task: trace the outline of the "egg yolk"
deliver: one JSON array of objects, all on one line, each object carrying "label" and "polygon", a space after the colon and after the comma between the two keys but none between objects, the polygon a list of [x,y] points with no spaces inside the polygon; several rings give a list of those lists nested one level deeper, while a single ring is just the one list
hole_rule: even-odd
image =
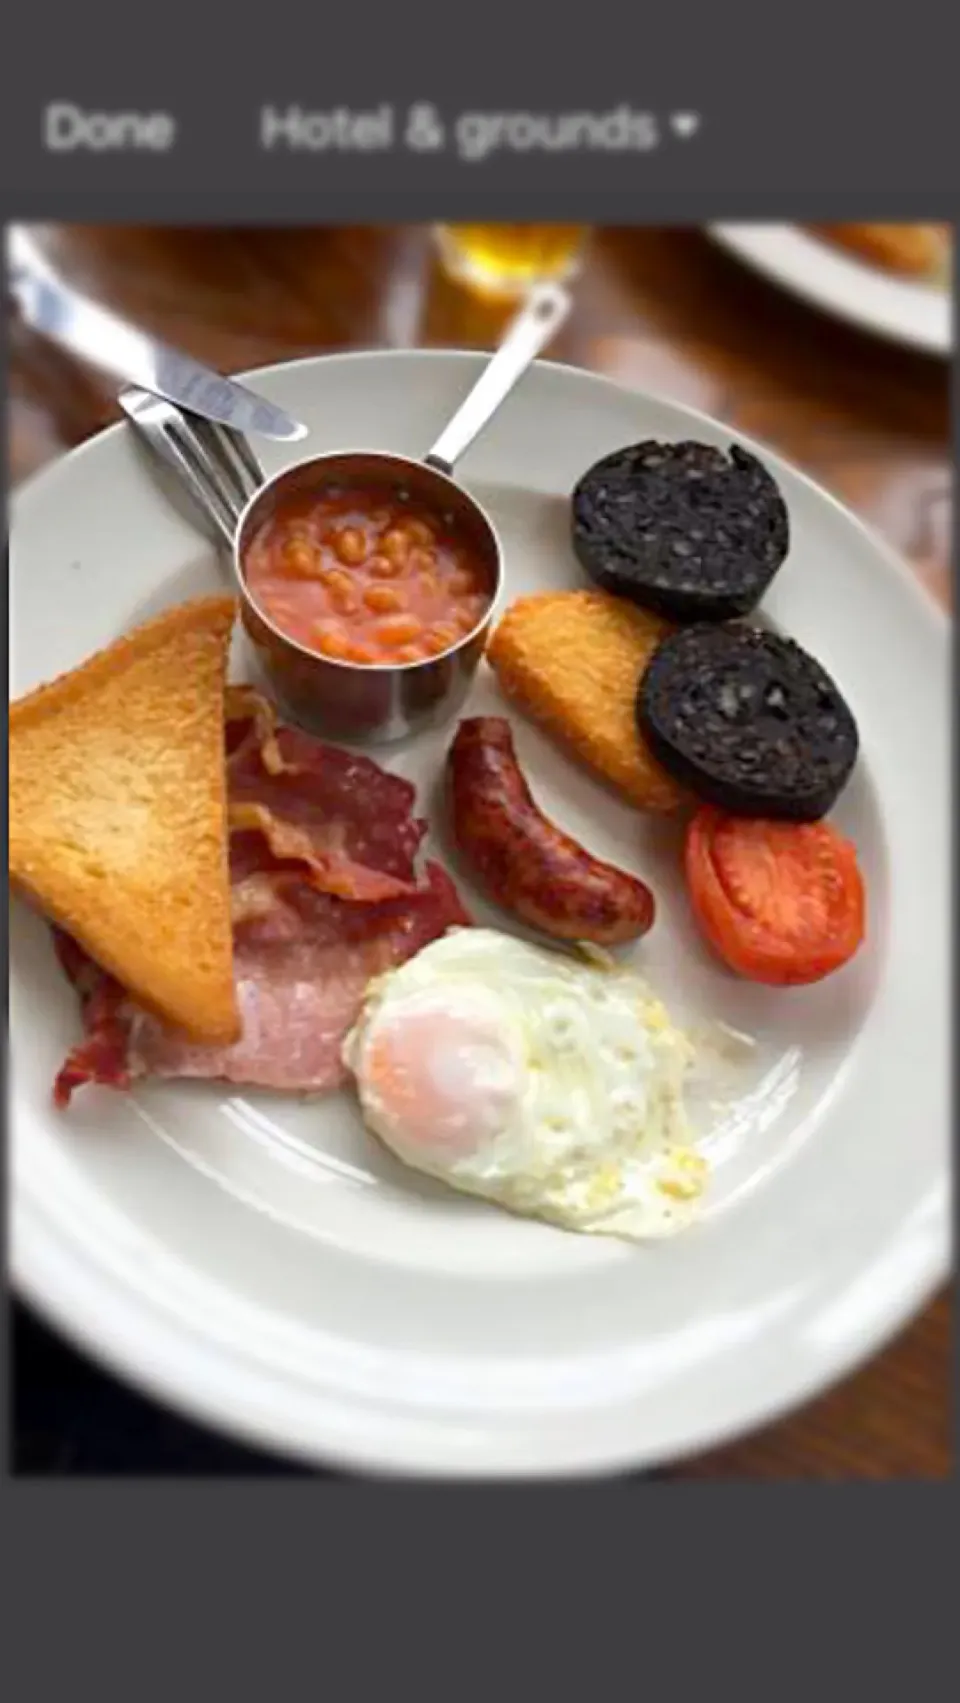
[{"label": "egg yolk", "polygon": [[498,1133],[520,1092],[519,1068],[504,1036],[474,1015],[441,1010],[409,1012],[371,1037],[362,1069],[364,1091],[393,1129],[396,1137],[415,1147],[452,1158],[472,1152]]}]

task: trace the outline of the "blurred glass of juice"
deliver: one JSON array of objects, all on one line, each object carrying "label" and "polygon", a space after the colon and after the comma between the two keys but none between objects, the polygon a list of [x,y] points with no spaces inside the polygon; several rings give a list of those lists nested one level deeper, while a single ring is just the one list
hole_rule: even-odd
[{"label": "blurred glass of juice", "polygon": [[568,280],[579,270],[588,226],[579,225],[538,224],[440,224],[434,228],[442,264],[451,276],[483,293],[506,296],[520,295],[537,282]]}]

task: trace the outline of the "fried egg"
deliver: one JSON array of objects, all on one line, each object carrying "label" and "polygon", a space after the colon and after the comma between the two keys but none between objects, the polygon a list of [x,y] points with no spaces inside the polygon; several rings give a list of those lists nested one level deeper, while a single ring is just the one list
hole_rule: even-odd
[{"label": "fried egg", "polygon": [[587,962],[489,929],[455,929],[370,984],[360,1017],[344,1044],[344,1061],[353,1075],[365,1124],[403,1163],[455,1188],[571,1230],[636,1240],[669,1235],[691,1223],[706,1185],[708,1164],[692,1147],[682,1091],[695,1054],[691,1043],[637,975],[614,964]]}]

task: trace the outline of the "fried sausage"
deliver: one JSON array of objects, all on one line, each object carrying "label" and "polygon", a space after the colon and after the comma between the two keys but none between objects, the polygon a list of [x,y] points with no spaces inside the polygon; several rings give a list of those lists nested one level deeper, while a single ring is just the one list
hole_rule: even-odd
[{"label": "fried sausage", "polygon": [[453,834],[456,846],[489,896],[530,925],[558,939],[587,941],[606,946],[633,940],[648,931],[654,919],[654,896],[638,878],[596,859],[575,840],[550,822],[537,807],[517,761],[510,724],[502,717],[486,716],[463,719],[451,746],[447,763]]}]

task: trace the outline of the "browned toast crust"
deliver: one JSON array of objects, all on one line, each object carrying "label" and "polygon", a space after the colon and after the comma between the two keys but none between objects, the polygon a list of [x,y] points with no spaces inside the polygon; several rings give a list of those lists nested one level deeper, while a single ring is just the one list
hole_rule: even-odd
[{"label": "browned toast crust", "polygon": [[208,597],[175,607],[142,625],[77,668],[28,694],[10,706],[9,757],[10,881],[70,934],[144,1006],[199,1040],[227,1043],[237,1038],[240,1026],[233,976],[224,732],[227,655],[237,607],[230,597]]},{"label": "browned toast crust", "polygon": [[932,279],[939,277],[949,259],[949,226],[939,224],[902,223],[898,224],[822,224],[811,227],[824,239],[851,251],[866,261],[905,276]]}]

